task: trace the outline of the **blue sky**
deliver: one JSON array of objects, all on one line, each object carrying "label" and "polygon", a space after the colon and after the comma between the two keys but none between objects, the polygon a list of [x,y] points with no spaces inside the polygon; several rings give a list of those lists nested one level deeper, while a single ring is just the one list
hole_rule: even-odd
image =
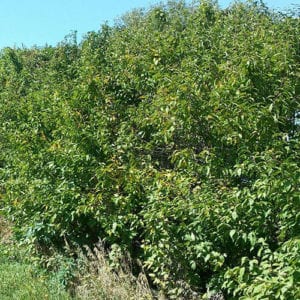
[{"label": "blue sky", "polygon": [[[0,0],[0,48],[6,47],[23,46],[30,47],[34,45],[40,46],[44,46],[45,44],[54,45],[63,40],[64,37],[72,31],[76,30],[80,39],[84,33],[94,30],[98,30],[105,21],[113,22],[113,20],[134,8],[147,7],[160,1],[158,0]],[[287,7],[291,4],[300,4],[300,0],[268,0],[264,2],[274,8],[282,8]],[[219,0],[219,4],[225,8],[231,1],[223,0]]]}]

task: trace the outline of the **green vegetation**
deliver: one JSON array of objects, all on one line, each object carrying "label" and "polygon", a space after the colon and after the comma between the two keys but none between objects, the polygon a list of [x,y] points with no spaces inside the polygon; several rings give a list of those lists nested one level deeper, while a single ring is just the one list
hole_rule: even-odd
[{"label": "green vegetation", "polygon": [[[100,32],[89,32],[79,45],[74,34],[55,47],[24,49],[3,49],[0,56],[0,191],[2,215],[12,223],[15,238],[27,248],[33,260],[60,274],[63,284],[79,286],[88,286],[92,297],[97,288],[92,289],[87,274],[74,278],[76,268],[80,272],[74,248],[86,246],[92,247],[100,239],[108,252],[111,265],[118,269],[117,257],[128,252],[133,262],[133,275],[144,271],[152,287],[163,291],[168,297],[190,299],[197,294],[207,298],[220,291],[226,299],[300,299],[300,143],[299,139],[300,83],[300,16],[273,12],[257,1],[239,2],[222,11],[213,0],[194,5],[170,1],[167,5],[159,5],[146,11],[133,11],[122,18],[113,26],[103,25]],[[103,284],[94,271],[94,281]]]},{"label": "green vegetation", "polygon": [[58,282],[49,282],[39,277],[37,277],[32,273],[33,271],[29,265],[9,262],[11,263],[0,263],[0,298],[4,300],[11,300],[13,299],[18,300],[22,299],[23,300],[27,299],[29,300],[52,299],[57,299],[61,300],[70,298],[63,288],[59,289],[60,283]]},{"label": "green vegetation", "polygon": [[[62,300],[67,299],[71,299],[57,276],[52,276],[51,278],[43,271],[35,267],[26,260],[26,256],[24,252],[19,249],[10,240],[8,244],[7,235],[1,235],[0,254],[0,299],[7,300],[15,299],[16,300],[23,300],[58,299]],[[5,231],[7,227],[2,227],[3,226],[9,226],[2,221],[1,222],[1,232]]]}]

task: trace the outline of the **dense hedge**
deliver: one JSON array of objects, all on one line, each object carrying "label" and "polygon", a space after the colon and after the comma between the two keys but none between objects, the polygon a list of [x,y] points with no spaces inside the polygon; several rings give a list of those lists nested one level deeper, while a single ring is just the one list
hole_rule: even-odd
[{"label": "dense hedge", "polygon": [[186,5],[181,2],[172,2],[144,11],[131,11],[112,26],[104,25],[99,32],[89,32],[79,45],[74,34],[55,47],[24,49],[2,49],[0,60],[0,169],[2,210],[14,221],[16,237],[43,252],[50,247],[62,248],[64,243],[91,244],[101,238],[112,250],[111,255],[119,249],[129,252],[133,258],[138,258],[155,285],[168,290],[169,295],[187,294],[188,287],[201,292],[221,289],[225,296],[244,299],[300,299],[300,147],[298,130],[300,105],[299,90],[300,29],[298,16],[275,13],[257,2],[237,3],[226,9],[220,9],[214,2],[204,1],[199,5]]}]

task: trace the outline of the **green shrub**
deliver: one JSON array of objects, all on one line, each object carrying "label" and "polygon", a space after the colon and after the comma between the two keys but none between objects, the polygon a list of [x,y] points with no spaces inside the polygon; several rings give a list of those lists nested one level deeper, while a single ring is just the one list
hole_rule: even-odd
[{"label": "green shrub", "polygon": [[[0,107],[1,111],[0,152],[1,207],[13,221],[15,235],[38,253],[46,254],[51,246],[62,252],[66,244],[91,245],[101,239],[114,254],[113,245],[140,260],[153,284],[168,291],[171,296],[178,297],[187,290],[205,293],[208,289],[221,290],[229,297],[264,297],[273,290],[275,299],[299,295],[299,275],[281,275],[285,268],[295,269],[293,262],[284,256],[297,257],[293,243],[299,236],[299,125],[295,117],[299,111],[299,17],[273,12],[255,1],[237,2],[226,9],[220,9],[213,0],[194,6],[175,1],[146,10],[132,12],[122,18],[113,26],[104,26],[97,32],[88,33],[79,46],[72,36],[58,46],[39,49],[3,49],[0,59]],[[273,274],[264,273],[265,266],[276,264]],[[286,291],[291,277],[295,281],[291,291]],[[270,257],[261,256],[263,251],[269,251]],[[257,262],[257,267],[254,271],[249,265]]]}]

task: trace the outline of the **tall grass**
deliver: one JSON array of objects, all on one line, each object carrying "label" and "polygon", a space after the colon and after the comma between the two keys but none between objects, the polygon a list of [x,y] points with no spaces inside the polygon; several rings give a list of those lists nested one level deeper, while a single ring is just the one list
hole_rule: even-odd
[{"label": "tall grass", "polygon": [[[145,274],[142,271],[136,278],[132,273],[128,260],[123,259],[121,263],[122,267],[120,267],[116,270],[112,268],[108,262],[107,256],[101,244],[97,244],[93,249],[86,247],[86,253],[81,252],[80,259],[80,267],[78,268],[77,279],[74,289],[74,294],[80,299],[90,299],[131,300],[154,299],[154,295],[149,285]],[[162,299],[162,296],[157,296],[156,298]]]}]

